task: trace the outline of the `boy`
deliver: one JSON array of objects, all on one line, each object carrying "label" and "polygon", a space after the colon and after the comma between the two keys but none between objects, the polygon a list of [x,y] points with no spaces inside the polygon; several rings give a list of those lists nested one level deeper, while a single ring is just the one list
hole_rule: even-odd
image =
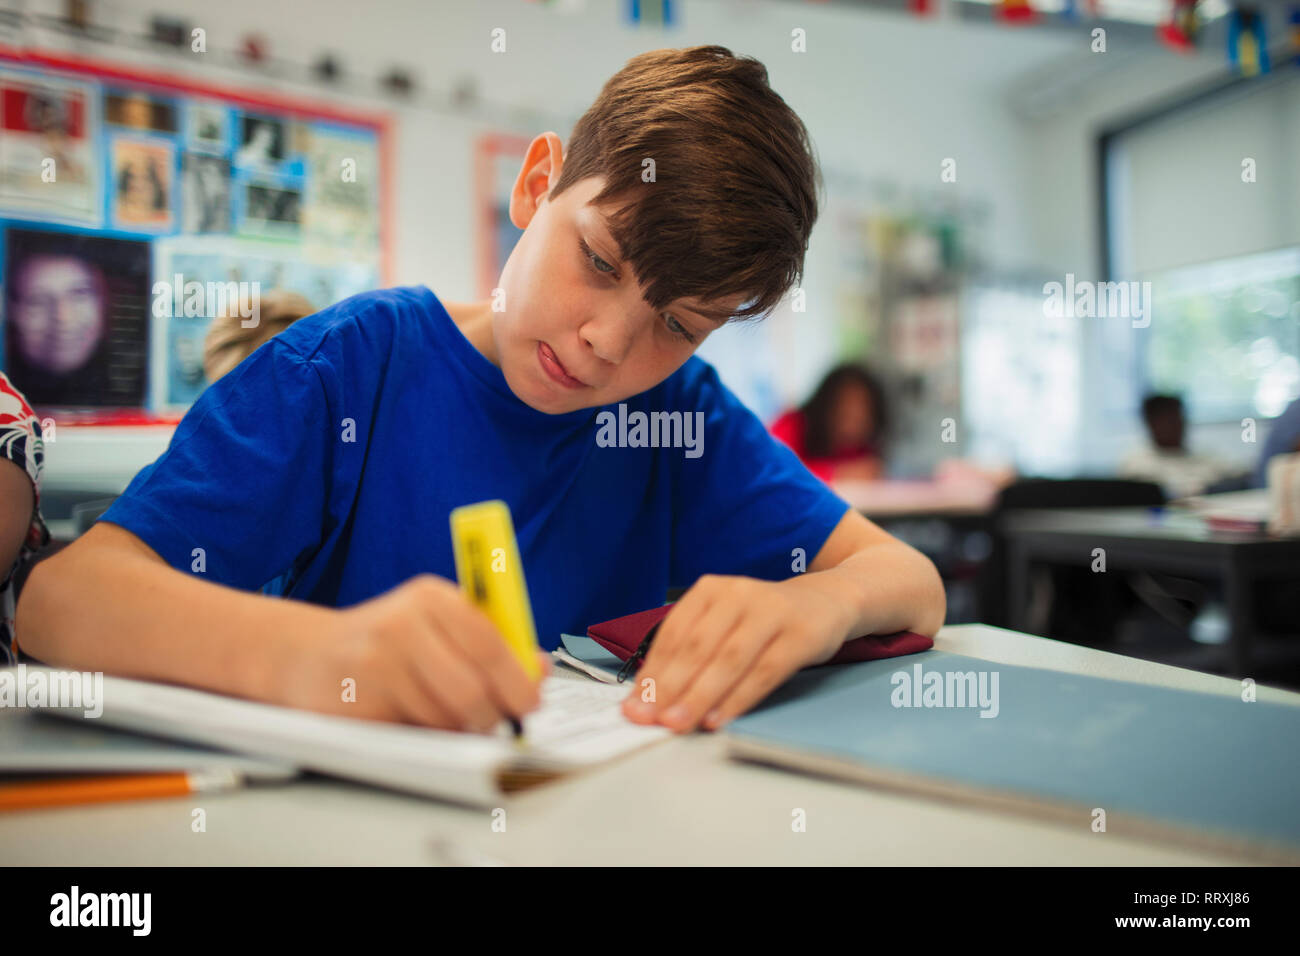
[{"label": "boy", "polygon": [[1175,395],[1152,394],[1143,399],[1141,411],[1150,439],[1149,446],[1129,453],[1122,462],[1119,471],[1121,477],[1152,481],[1161,485],[1168,496],[1176,498],[1201,494],[1217,483],[1240,474],[1241,469],[1212,457],[1193,453],[1185,447],[1186,424],[1182,399]]},{"label": "boy", "polygon": [[[48,663],[170,681],[321,712],[480,731],[537,706],[537,692],[490,623],[456,588],[448,525],[452,507],[502,497],[512,509],[541,643],[550,650],[564,631],[662,604],[668,587],[691,586],[667,617],[639,675],[656,680],[654,703],[629,694],[626,716],[683,730],[720,725],[751,707],[800,667],[828,659],[847,638],[909,629],[933,635],[944,619],[943,586],[929,561],[857,515],[800,464],[692,353],[727,318],[763,315],[797,281],[816,212],[816,170],[802,122],[768,86],[764,66],[718,46],[638,55],[610,80],[573,132],[567,156],[553,132],[532,141],[511,194],[510,217],[523,231],[490,302],[444,305],[426,287],[386,290],[355,297],[291,325],[207,390],[183,420],[167,450],[82,539],[36,571],[19,601],[18,636],[25,651]],[[616,444],[597,440],[601,411],[634,421],[637,412],[702,423],[689,449],[646,439],[644,428],[620,429]],[[285,600],[249,592],[282,575]],[[356,701],[339,700],[344,678],[356,680]]]}]

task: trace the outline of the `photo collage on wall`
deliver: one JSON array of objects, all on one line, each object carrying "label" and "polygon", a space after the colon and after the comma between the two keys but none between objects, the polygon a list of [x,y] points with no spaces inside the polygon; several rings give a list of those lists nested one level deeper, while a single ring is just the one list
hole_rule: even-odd
[{"label": "photo collage on wall", "polygon": [[144,410],[166,419],[184,411],[208,385],[203,370],[204,339],[217,311],[239,308],[223,289],[287,290],[301,294],[318,310],[381,284],[379,128],[227,101],[218,94],[190,94],[0,64],[0,327],[0,367],[38,407],[76,410],[84,421],[110,421],[122,409]]}]

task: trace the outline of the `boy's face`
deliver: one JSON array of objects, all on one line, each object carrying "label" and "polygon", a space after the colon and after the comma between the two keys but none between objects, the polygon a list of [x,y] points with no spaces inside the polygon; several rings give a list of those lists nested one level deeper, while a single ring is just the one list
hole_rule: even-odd
[{"label": "boy's face", "polygon": [[563,168],[560,139],[550,132],[534,139],[512,192],[510,211],[512,221],[524,231],[501,273],[497,298],[504,307],[492,314],[495,360],[515,394],[529,406],[552,415],[617,402],[656,386],[680,367],[718,324],[694,312],[691,307],[724,305],[732,312],[744,305],[743,296],[720,302],[679,301],[657,314],[646,302],[629,263],[622,261],[604,217],[610,210],[587,205],[605,184],[595,177],[578,182],[552,202],[546,198]]}]

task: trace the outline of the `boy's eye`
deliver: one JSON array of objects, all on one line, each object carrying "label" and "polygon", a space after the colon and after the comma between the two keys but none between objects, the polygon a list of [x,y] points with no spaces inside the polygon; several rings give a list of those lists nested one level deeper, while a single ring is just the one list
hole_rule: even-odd
[{"label": "boy's eye", "polygon": [[[593,270],[602,275],[611,275],[615,273],[614,268],[594,253],[584,240],[580,238],[580,247],[583,253],[590,262]],[[665,325],[671,334],[675,337],[693,344],[696,342],[696,338],[670,314],[665,312],[661,314],[665,321]]]},{"label": "boy's eye", "polygon": [[593,253],[585,241],[580,239],[580,245],[584,254],[590,261],[595,271],[606,275],[613,274],[615,270],[611,265]]},{"label": "boy's eye", "polygon": [[665,320],[665,324],[671,333],[680,338],[688,342],[693,343],[696,341],[693,335],[674,318],[668,313],[662,313]]}]

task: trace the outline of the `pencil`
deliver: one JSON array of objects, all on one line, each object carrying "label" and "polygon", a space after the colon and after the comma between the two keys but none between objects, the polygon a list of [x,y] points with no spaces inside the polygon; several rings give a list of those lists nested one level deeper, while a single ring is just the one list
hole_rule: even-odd
[{"label": "pencil", "polygon": [[243,781],[243,775],[234,771],[218,770],[192,773],[180,772],[112,775],[0,785],[0,812],[104,802],[177,796],[200,792],[218,791],[237,788]]}]

